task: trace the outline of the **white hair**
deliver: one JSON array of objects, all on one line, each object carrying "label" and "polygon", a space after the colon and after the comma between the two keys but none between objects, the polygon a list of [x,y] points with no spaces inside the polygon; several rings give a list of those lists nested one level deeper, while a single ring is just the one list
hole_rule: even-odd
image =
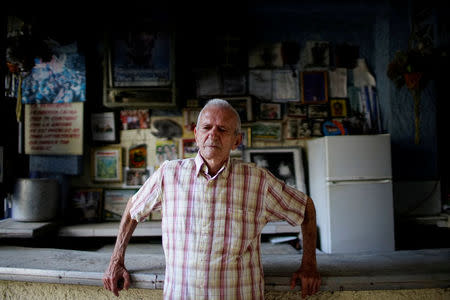
[{"label": "white hair", "polygon": [[241,122],[240,117],[238,113],[232,105],[227,101],[222,99],[214,98],[215,99],[210,99],[205,105],[200,112],[198,116],[197,123],[198,125],[202,114],[207,107],[211,106],[229,109],[231,111],[235,114],[236,120],[236,128],[235,133],[236,135],[241,133]]}]

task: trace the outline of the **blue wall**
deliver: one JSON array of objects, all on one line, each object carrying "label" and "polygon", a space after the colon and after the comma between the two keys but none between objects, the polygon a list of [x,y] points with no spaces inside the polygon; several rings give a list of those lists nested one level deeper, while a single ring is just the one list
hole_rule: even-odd
[{"label": "blue wall", "polygon": [[395,180],[413,180],[436,179],[438,175],[438,166],[436,124],[436,94],[432,81],[423,93],[421,104],[421,142],[417,146],[414,142],[414,109],[412,96],[405,88],[398,90],[386,75],[387,67],[397,50],[403,50],[407,48],[410,31],[410,14],[411,8],[410,1],[365,1],[309,1],[298,3],[285,1],[274,3],[267,3],[257,6],[249,6],[249,36],[258,41],[278,42],[283,41],[297,41],[301,47],[309,40],[325,40],[331,43],[347,43],[360,46],[360,57],[365,59],[370,70],[376,79],[382,115],[383,129],[392,136],[392,151],[393,175]]}]

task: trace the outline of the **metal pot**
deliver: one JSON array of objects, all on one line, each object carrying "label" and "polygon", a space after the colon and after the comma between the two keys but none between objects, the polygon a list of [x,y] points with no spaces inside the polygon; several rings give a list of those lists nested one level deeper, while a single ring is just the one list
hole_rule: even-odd
[{"label": "metal pot", "polygon": [[59,187],[56,179],[42,178],[20,178],[16,181],[13,198],[12,213],[12,218],[17,221],[28,221],[32,222],[43,221],[48,221],[54,219],[57,215],[59,204]]}]

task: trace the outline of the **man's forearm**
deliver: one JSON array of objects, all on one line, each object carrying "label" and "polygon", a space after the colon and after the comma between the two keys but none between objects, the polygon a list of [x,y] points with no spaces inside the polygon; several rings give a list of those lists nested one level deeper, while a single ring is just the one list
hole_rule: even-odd
[{"label": "man's forearm", "polygon": [[115,245],[114,250],[111,257],[111,262],[121,263],[123,266],[125,257],[125,252],[126,248],[137,225],[137,221],[130,218],[131,201],[128,201],[126,208],[122,217]]},{"label": "man's forearm", "polygon": [[304,220],[301,226],[302,229],[303,245],[302,266],[307,268],[308,267],[317,267],[316,256],[316,241],[317,237],[316,216],[314,204],[312,200],[308,197],[305,213]]}]

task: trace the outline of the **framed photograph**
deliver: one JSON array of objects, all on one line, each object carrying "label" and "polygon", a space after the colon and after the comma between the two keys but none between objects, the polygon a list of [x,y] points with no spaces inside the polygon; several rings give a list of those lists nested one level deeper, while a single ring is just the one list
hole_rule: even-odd
[{"label": "framed photograph", "polygon": [[289,102],[287,105],[287,116],[290,117],[295,117],[306,118],[307,116],[308,109],[308,105],[300,103],[301,102]]},{"label": "framed photograph", "polygon": [[111,143],[118,143],[118,131],[116,125],[116,120],[114,112],[101,112],[99,113],[91,113],[91,128],[92,140],[95,141]]},{"label": "framed photograph", "polygon": [[249,126],[242,126],[241,131],[242,137],[242,141],[240,145],[234,150],[231,151],[230,155],[234,157],[241,156],[242,156],[242,151],[247,148],[251,147],[252,134],[251,133],[251,127]]},{"label": "framed photograph", "polygon": [[254,163],[258,166],[268,169],[273,175],[282,180],[288,185],[306,193],[305,179],[301,148],[297,147],[281,147],[279,148],[248,148],[243,151],[243,157],[244,161]]},{"label": "framed photograph", "polygon": [[327,105],[308,105],[308,116],[310,119],[315,118],[327,118],[329,114]]},{"label": "framed photograph", "polygon": [[122,182],[122,148],[119,146],[106,146],[104,147],[95,147],[91,149],[91,154],[92,176],[93,180],[97,182]]},{"label": "framed photograph", "polygon": [[105,38],[104,71],[104,104],[109,107],[118,107],[126,105],[153,107],[175,107],[175,71],[174,38],[168,27],[148,19],[132,26],[123,25],[112,29],[107,34]]},{"label": "framed photograph", "polygon": [[194,137],[194,131],[201,108],[184,108],[183,111],[183,123],[184,121],[183,128],[183,137],[190,138]]},{"label": "framed photograph", "polygon": [[159,167],[164,161],[177,159],[179,158],[178,147],[178,142],[174,140],[170,140],[158,139],[155,144],[156,148],[156,167]]},{"label": "framed photograph", "polygon": [[251,97],[225,97],[223,99],[228,101],[236,110],[239,114],[242,123],[253,121],[253,112],[252,101]]},{"label": "framed photograph", "polygon": [[122,128],[122,130],[141,129],[146,129],[150,128],[150,113],[148,109],[125,109],[120,111],[120,117]]},{"label": "framed photograph", "polygon": [[193,158],[197,155],[198,151],[198,147],[196,143],[195,139],[182,139],[182,158]]},{"label": "framed photograph", "polygon": [[130,197],[134,195],[137,191],[137,189],[104,189],[104,202],[103,217],[103,221],[120,221],[123,213],[126,207],[128,201]]},{"label": "framed photograph", "polygon": [[259,115],[262,120],[281,120],[282,118],[282,104],[280,103],[260,103],[259,106]]},{"label": "framed photograph", "polygon": [[141,144],[139,145],[131,146],[128,151],[128,158],[129,158],[128,162],[128,166],[131,168],[145,168],[147,165],[147,145],[145,144]]},{"label": "framed photograph", "polygon": [[282,123],[280,122],[257,122],[251,125],[252,142],[253,141],[281,141],[282,137]]},{"label": "framed photograph", "polygon": [[329,103],[330,107],[330,114],[332,118],[344,118],[348,116],[347,101],[347,99],[343,98],[341,99],[330,99]]},{"label": "framed photograph", "polygon": [[301,71],[301,77],[302,103],[309,104],[317,104],[326,103],[328,100],[328,84],[327,71]]},{"label": "framed photograph", "polygon": [[310,138],[312,134],[310,126],[310,121],[309,123],[308,119],[289,118],[286,122],[285,131],[285,139],[301,139]]},{"label": "framed photograph", "polygon": [[99,188],[82,188],[78,189],[74,189],[72,192],[71,201],[71,212],[70,216],[71,222],[78,223],[82,223],[97,222],[101,221],[102,212],[103,190]]},{"label": "framed photograph", "polygon": [[310,120],[311,136],[316,137],[320,137],[324,135],[323,133],[323,129],[322,128],[325,121],[324,119],[312,119]]},{"label": "framed photograph", "polygon": [[124,172],[125,180],[125,185],[128,187],[133,187],[140,188],[151,175],[152,174],[151,170],[147,169],[126,168],[125,168]]}]

